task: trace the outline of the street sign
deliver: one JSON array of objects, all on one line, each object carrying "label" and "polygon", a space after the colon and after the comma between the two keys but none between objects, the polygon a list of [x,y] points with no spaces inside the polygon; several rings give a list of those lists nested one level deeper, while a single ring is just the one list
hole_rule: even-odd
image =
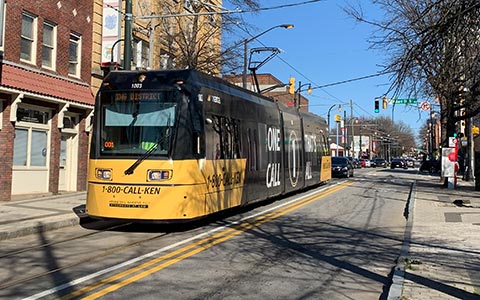
[{"label": "street sign", "polygon": [[430,103],[426,101],[425,101],[421,103],[421,110],[425,111],[430,110]]},{"label": "street sign", "polygon": [[456,147],[457,143],[458,143],[458,139],[455,137],[450,137],[448,138],[449,142],[449,147]]},{"label": "street sign", "polygon": [[392,99],[393,103],[396,104],[417,104],[417,99],[413,98],[408,98],[402,99],[402,98],[400,99]]}]

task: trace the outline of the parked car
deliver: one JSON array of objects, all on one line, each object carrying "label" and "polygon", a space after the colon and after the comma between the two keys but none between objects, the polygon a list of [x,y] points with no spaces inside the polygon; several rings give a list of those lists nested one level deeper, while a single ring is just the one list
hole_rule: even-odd
[{"label": "parked car", "polygon": [[354,158],[354,167],[357,168],[361,168],[360,162],[358,158]]},{"label": "parked car", "polygon": [[362,159],[359,159],[361,167],[366,168],[371,167],[370,160],[361,158]]},{"label": "parked car", "polygon": [[370,165],[371,167],[376,168],[377,165],[374,159],[373,159],[371,160],[370,161]]},{"label": "parked car", "polygon": [[349,177],[354,176],[354,168],[352,162],[346,157],[342,157],[334,156],[331,161],[332,171],[332,177]]},{"label": "parked car", "polygon": [[391,169],[400,168],[406,169],[408,168],[406,162],[403,158],[395,158],[393,159],[392,160],[390,166]]},{"label": "parked car", "polygon": [[359,164],[358,160],[354,158],[351,156],[347,156],[348,159],[352,162],[354,169],[361,167],[359,165]]},{"label": "parked car", "polygon": [[419,171],[423,172],[436,173],[440,171],[441,169],[441,164],[439,160],[425,160],[420,166]]},{"label": "parked car", "polygon": [[381,158],[376,158],[374,159],[376,166],[381,167],[385,167],[383,168],[387,167],[387,163],[385,159]]},{"label": "parked car", "polygon": [[412,168],[414,168],[415,164],[414,160],[412,158],[408,158],[404,161],[406,161],[407,167]]}]

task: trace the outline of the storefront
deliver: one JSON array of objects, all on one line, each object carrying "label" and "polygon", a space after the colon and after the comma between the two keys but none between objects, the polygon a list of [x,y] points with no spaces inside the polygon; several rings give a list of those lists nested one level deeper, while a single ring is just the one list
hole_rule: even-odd
[{"label": "storefront", "polygon": [[4,64],[2,72],[2,83],[0,87],[0,139],[2,159],[0,163],[0,201],[10,200],[12,196],[24,194],[54,194],[64,191],[82,191],[86,189],[86,179],[90,123],[93,113],[93,95],[89,86],[75,82],[52,77]]}]

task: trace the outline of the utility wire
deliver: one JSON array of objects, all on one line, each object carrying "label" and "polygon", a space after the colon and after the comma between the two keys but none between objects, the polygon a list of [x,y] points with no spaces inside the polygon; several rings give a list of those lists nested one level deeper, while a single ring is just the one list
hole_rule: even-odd
[{"label": "utility wire", "polygon": [[312,89],[324,88],[326,87],[343,84],[366,79],[380,76],[384,75],[395,72],[393,71],[384,71],[382,72],[381,72],[365,76],[355,78],[341,81],[336,82],[328,84],[317,86],[312,87]]}]

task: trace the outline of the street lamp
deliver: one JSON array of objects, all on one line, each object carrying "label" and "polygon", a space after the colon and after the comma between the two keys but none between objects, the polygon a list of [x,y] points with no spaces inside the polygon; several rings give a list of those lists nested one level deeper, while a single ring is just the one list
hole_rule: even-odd
[{"label": "street lamp", "polygon": [[298,97],[298,101],[297,103],[296,98],[294,94],[294,105],[297,109],[298,108],[301,106],[301,88],[308,85],[308,91],[307,89],[308,94],[311,94],[312,92],[311,84],[310,83],[306,84],[301,84],[303,83],[299,82],[299,86],[297,90]]},{"label": "street lamp", "polygon": [[292,24],[280,24],[282,25],[277,25],[270,28],[255,36],[251,38],[247,39],[244,40],[244,58],[243,67],[242,80],[243,88],[247,88],[247,78],[246,80],[247,74],[247,56],[248,48],[247,44],[253,40],[254,40],[268,32],[276,28],[283,27],[281,28],[290,29],[294,27],[294,25]]},{"label": "street lamp", "polygon": [[330,134],[330,113],[334,106],[335,108],[336,104],[335,104],[331,106],[328,111],[327,116],[328,133],[328,137]]}]

